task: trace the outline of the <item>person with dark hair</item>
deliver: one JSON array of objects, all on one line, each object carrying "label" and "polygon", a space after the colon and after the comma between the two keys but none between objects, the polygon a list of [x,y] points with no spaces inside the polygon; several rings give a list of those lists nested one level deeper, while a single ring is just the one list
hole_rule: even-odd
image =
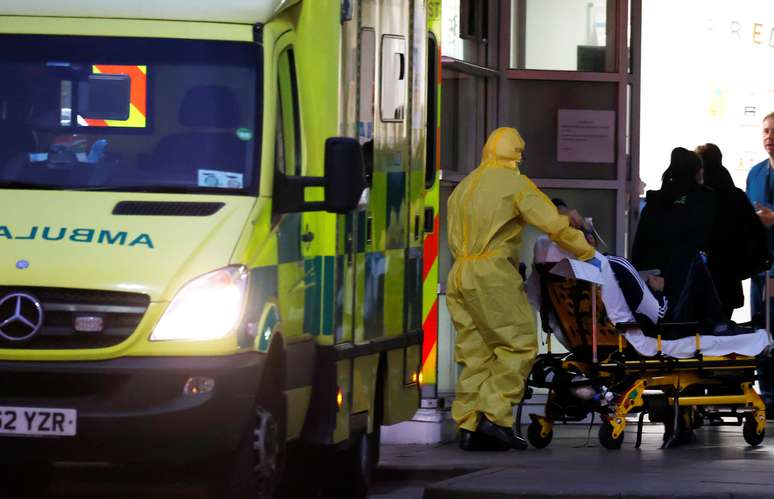
[{"label": "person with dark hair", "polygon": [[556,197],[552,198],[551,199],[552,203],[558,208],[556,209],[568,209],[568,207],[566,203],[560,198]]},{"label": "person with dark hair", "polygon": [[726,167],[722,165],[722,153],[718,146],[712,143],[707,143],[697,147],[695,151],[702,159],[703,167],[703,183],[716,191],[720,189],[724,190],[736,187],[732,178]]},{"label": "person with dark hair", "polygon": [[726,318],[730,319],[734,309],[741,307],[744,303],[741,281],[765,270],[768,253],[764,228],[745,192],[735,186],[730,173],[722,164],[722,153],[718,146],[708,142],[695,150],[703,160],[704,185],[714,190],[719,207],[713,242],[709,252],[708,265],[716,288],[723,305]]},{"label": "person with dark hair", "polygon": [[713,228],[718,217],[717,200],[714,191],[703,185],[703,167],[701,158],[695,153],[679,146],[672,151],[670,165],[662,176],[661,190],[648,191],[646,204],[639,221],[632,248],[632,262],[636,268],[645,271],[657,270],[664,279],[664,293],[670,306],[666,319],[671,321],[684,320],[703,320],[705,326],[714,326],[706,321],[723,322],[722,311],[714,311],[717,315],[707,317],[706,311],[702,311],[703,317],[694,317],[695,313],[679,305],[688,274],[697,255],[711,252],[714,237]]}]

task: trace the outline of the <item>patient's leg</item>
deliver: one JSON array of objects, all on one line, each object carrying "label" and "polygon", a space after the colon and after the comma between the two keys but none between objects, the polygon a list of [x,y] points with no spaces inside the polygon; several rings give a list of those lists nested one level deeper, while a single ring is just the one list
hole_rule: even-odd
[{"label": "patient's leg", "polygon": [[608,256],[608,260],[623,294],[626,302],[637,320],[645,329],[652,328],[664,317],[668,308],[668,303],[662,293],[655,293],[648,287],[632,264],[624,258],[616,256]]}]

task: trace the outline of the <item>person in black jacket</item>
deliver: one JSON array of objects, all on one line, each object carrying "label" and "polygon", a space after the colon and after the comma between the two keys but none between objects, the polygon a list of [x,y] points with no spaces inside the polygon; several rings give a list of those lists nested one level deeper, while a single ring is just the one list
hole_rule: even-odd
[{"label": "person in black jacket", "polygon": [[[695,267],[696,258],[710,252],[714,241],[713,229],[719,212],[716,195],[712,190],[703,185],[703,168],[701,159],[695,152],[679,147],[672,150],[670,165],[662,176],[661,190],[647,192],[646,201],[633,242],[632,253],[632,263],[641,271],[657,270],[664,279],[664,293],[669,307],[665,321],[703,321],[703,327],[712,327],[724,321],[721,310],[687,310],[680,304],[686,302],[684,290],[689,277],[689,270]],[[688,302],[693,303],[710,303],[714,300],[692,296]],[[692,293],[714,293],[713,289],[688,289]]]},{"label": "person in black jacket", "polygon": [[704,185],[714,190],[719,208],[711,246],[709,253],[708,265],[716,288],[723,304],[725,317],[729,320],[734,310],[745,304],[741,281],[765,270],[768,253],[765,230],[745,192],[735,186],[730,174],[722,164],[722,153],[716,144],[708,143],[698,147],[696,151],[703,160],[703,171]]}]

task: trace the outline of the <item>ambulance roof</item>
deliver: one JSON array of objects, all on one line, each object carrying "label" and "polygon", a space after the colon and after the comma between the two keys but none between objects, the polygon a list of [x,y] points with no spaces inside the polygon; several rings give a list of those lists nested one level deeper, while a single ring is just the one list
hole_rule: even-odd
[{"label": "ambulance roof", "polygon": [[264,23],[289,6],[300,0],[62,0],[58,1],[46,0],[0,0],[0,15],[73,17],[174,20],[202,21],[251,24]]}]

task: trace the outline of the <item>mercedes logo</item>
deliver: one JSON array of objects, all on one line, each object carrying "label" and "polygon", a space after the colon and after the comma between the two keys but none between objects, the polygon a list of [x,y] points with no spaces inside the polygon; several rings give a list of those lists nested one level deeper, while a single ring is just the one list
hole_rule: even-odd
[{"label": "mercedes logo", "polygon": [[28,294],[18,292],[7,295],[0,300],[0,337],[12,341],[23,341],[28,339],[35,335],[39,330],[43,323],[43,308],[37,299]]}]

